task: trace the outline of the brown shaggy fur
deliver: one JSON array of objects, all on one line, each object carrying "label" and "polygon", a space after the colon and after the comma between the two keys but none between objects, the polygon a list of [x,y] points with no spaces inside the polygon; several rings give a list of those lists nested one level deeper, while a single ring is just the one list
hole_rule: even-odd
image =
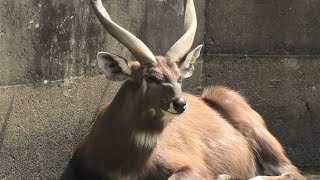
[{"label": "brown shaggy fur", "polygon": [[[69,165],[69,174],[65,174],[62,179],[166,179],[213,179],[222,174],[226,174],[232,179],[274,179],[278,180],[285,179],[304,179],[296,168],[287,158],[280,144],[268,131],[263,120],[258,113],[254,111],[238,93],[223,87],[209,87],[203,94],[201,98],[181,91],[181,85],[177,80],[180,75],[179,69],[175,63],[164,57],[157,57],[158,65],[141,69],[139,63],[129,63],[132,71],[131,78],[124,83],[112,101],[101,108],[96,119],[77,149]],[[168,109],[163,100],[169,100],[176,97],[183,97],[188,105],[187,111],[179,115],[170,113],[164,109]],[[157,76],[157,82],[146,83],[145,79],[150,76]]]}]

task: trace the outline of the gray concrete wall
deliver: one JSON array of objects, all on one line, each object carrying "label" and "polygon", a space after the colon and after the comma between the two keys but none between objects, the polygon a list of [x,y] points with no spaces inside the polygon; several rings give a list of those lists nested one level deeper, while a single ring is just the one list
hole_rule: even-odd
[{"label": "gray concrete wall", "polygon": [[[71,1],[67,0],[23,0],[19,1],[1,0],[0,6],[0,179],[55,179],[60,175],[80,138],[92,120],[100,104],[113,97],[121,83],[110,82],[103,77],[96,66],[95,56],[98,51],[109,51],[130,59],[131,55],[126,49],[103,30],[86,0]],[[199,25],[195,45],[205,42],[206,48],[202,59],[197,62],[195,75],[185,82],[184,89],[198,94],[200,87],[215,84],[224,84],[232,87],[246,95],[251,103],[266,119],[271,130],[285,146],[289,155],[298,166],[314,170],[320,167],[319,152],[319,87],[318,72],[320,67],[318,54],[319,50],[318,16],[319,6],[318,1],[281,1],[282,3],[263,1],[196,0]],[[104,0],[105,5],[114,21],[123,26],[139,37],[157,54],[163,54],[182,35],[183,11],[183,0]]]},{"label": "gray concrete wall", "polygon": [[207,0],[207,11],[206,9],[207,19],[206,24],[207,30],[205,38],[208,52],[212,54],[237,54],[284,55],[302,55],[306,54],[311,55],[320,55],[320,36],[319,32],[320,16],[320,1],[316,0],[309,0],[305,1],[295,0],[267,1],[269,0],[242,0],[238,1],[230,0]]},{"label": "gray concrete wall", "polygon": [[293,162],[302,169],[320,171],[320,61],[320,1],[283,0],[279,1],[251,0],[243,1],[221,0],[206,1],[206,27],[205,36],[206,52],[204,56],[203,81],[204,86],[215,84],[228,86],[241,92],[258,112],[264,117],[270,130],[279,140],[283,144],[288,155]]}]

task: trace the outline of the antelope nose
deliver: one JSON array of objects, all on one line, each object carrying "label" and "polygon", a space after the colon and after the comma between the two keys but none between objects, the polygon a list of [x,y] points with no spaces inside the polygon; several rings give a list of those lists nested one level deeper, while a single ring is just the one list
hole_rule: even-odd
[{"label": "antelope nose", "polygon": [[186,109],[186,101],[182,98],[176,98],[176,100],[175,98],[173,102],[172,102],[174,110],[179,114],[183,113]]}]

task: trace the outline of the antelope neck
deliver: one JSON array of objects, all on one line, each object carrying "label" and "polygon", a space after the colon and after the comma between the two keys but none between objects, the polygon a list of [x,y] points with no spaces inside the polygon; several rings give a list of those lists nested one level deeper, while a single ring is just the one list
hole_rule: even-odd
[{"label": "antelope neck", "polygon": [[102,110],[92,128],[92,131],[88,133],[88,138],[90,139],[86,145],[92,161],[90,163],[93,167],[96,164],[103,164],[104,168],[103,169],[110,174],[114,173],[124,175],[129,175],[142,170],[149,159],[158,141],[158,137],[163,130],[165,125],[161,118],[164,114],[160,110],[148,108],[141,106],[144,102],[142,97],[140,95],[142,90],[137,84],[127,81],[122,86],[112,102],[108,106],[108,107]]}]

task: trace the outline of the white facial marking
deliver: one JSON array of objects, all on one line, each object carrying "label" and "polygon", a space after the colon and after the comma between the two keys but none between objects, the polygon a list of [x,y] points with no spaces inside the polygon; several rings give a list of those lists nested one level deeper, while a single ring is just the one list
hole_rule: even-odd
[{"label": "white facial marking", "polygon": [[178,113],[174,108],[173,103],[170,103],[170,109],[169,107],[168,112],[170,112],[174,114],[178,114]]},{"label": "white facial marking", "polygon": [[147,90],[147,83],[145,79],[143,79],[142,86],[143,94],[145,94]]},{"label": "white facial marking", "polygon": [[[170,112],[174,114],[178,114],[178,113],[174,108],[174,107],[173,103],[170,103],[170,109],[169,107],[168,112]],[[185,111],[184,112],[186,111],[187,107],[187,105],[184,106]]]},{"label": "white facial marking", "polygon": [[174,86],[170,83],[162,83],[163,86],[173,87]]},{"label": "white facial marking", "polygon": [[152,108],[152,109],[149,110],[149,111],[152,115],[153,116],[157,115],[156,114],[156,110]]},{"label": "white facial marking", "polygon": [[157,144],[159,136],[158,134],[147,132],[142,132],[136,131],[132,133],[132,138],[134,142],[135,142],[138,147],[148,148],[148,149],[152,148]]}]

